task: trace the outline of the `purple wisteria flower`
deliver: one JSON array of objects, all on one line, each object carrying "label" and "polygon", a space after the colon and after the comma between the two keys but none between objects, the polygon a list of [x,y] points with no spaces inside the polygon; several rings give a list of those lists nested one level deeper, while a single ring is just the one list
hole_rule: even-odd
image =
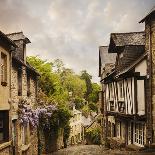
[{"label": "purple wisteria flower", "polygon": [[[36,107],[38,108],[34,110],[28,105],[20,104],[19,107],[19,119],[21,124],[26,125],[29,123],[30,123],[30,125],[34,128],[36,128],[39,124],[39,117],[40,119],[43,115],[45,119],[44,121],[46,122],[48,121],[48,117],[49,118],[52,116],[53,112],[57,110],[58,108],[54,105],[50,105],[43,107]],[[46,123],[45,122],[47,128],[48,127],[50,126]]]}]

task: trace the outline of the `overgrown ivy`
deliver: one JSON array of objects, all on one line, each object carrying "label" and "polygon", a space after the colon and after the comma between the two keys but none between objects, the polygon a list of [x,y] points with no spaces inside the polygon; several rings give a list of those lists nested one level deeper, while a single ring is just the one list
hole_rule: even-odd
[{"label": "overgrown ivy", "polygon": [[98,127],[94,128],[91,128],[86,130],[86,132],[85,136],[87,140],[94,144],[98,144],[97,145],[101,144],[101,135],[100,137],[101,133],[101,129]]}]

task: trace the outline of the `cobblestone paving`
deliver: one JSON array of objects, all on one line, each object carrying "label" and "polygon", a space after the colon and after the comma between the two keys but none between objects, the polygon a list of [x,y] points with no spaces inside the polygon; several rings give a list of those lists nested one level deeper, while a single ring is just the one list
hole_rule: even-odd
[{"label": "cobblestone paving", "polygon": [[155,151],[154,153],[146,152],[140,153],[132,151],[128,151],[112,150],[106,150],[102,147],[97,145],[80,145],[76,146],[72,146],[65,149],[62,149],[57,152],[50,154],[48,155],[155,155]]}]

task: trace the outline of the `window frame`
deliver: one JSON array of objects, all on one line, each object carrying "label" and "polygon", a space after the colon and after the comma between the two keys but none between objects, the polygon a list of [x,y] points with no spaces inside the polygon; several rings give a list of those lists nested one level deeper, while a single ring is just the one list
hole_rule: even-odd
[{"label": "window frame", "polygon": [[3,86],[7,86],[7,55],[5,53],[1,52],[1,85]]}]

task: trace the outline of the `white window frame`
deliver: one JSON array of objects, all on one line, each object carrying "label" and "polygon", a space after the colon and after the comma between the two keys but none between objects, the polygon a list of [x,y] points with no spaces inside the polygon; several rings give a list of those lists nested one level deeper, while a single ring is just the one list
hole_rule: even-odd
[{"label": "white window frame", "polygon": [[134,130],[133,135],[134,133],[133,138],[133,143],[138,146],[143,147],[145,143],[145,136],[144,138],[145,133],[143,132],[145,132],[145,128],[144,124],[138,123],[134,123]]}]

